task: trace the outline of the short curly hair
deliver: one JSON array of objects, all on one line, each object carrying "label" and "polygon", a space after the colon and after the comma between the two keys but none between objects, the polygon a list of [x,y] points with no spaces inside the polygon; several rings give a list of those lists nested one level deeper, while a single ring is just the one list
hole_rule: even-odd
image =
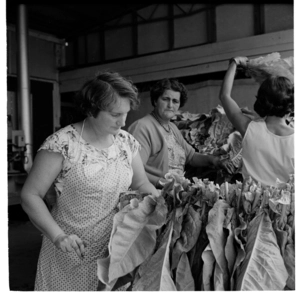
[{"label": "short curly hair", "polygon": [[97,117],[100,111],[106,111],[111,109],[116,102],[117,98],[116,94],[121,97],[129,99],[131,109],[137,109],[140,102],[138,96],[138,91],[131,81],[120,75],[119,73],[107,71],[108,72],[101,72],[97,73],[95,77],[85,82],[81,89],[78,92],[75,98],[75,102],[78,108],[83,114],[83,115]]},{"label": "short curly hair", "polygon": [[167,90],[172,90],[178,92],[180,92],[180,107],[184,106],[188,98],[187,94],[188,92],[185,86],[176,79],[171,78],[169,79],[165,78],[165,79],[160,80],[154,84],[154,85],[150,90],[150,94],[152,106],[155,106],[155,104],[160,96]]},{"label": "short curly hair", "polygon": [[271,76],[265,79],[258,90],[257,97],[256,95],[257,100],[254,104],[254,109],[257,114],[261,117],[272,116],[283,117],[287,114],[294,112],[294,86],[292,82],[288,78],[280,76]]}]

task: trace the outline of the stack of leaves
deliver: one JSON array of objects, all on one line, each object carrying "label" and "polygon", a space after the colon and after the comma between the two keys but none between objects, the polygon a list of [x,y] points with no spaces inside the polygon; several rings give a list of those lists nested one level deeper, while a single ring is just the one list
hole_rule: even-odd
[{"label": "stack of leaves", "polygon": [[115,216],[109,246],[109,257],[98,260],[98,278],[105,286],[105,291],[114,290],[122,287],[129,291],[195,291],[272,290],[295,289],[294,207],[294,181],[292,176],[288,183],[278,182],[275,187],[263,187],[250,178],[243,182],[215,184],[207,179],[193,178],[192,182],[175,174],[167,174],[165,181],[161,182],[163,188],[158,198],[136,192],[125,192],[120,200],[120,210]]},{"label": "stack of leaves", "polygon": [[241,67],[245,72],[249,76],[253,78],[256,82],[260,84],[267,78],[272,75],[277,76],[283,76],[287,78],[292,82],[294,82],[294,59],[292,56],[287,58],[282,59],[278,51],[270,54],[253,59],[249,60],[246,67]]},{"label": "stack of leaves", "polygon": [[294,227],[294,179],[292,174],[290,180],[286,183],[277,182],[275,187],[263,187],[251,179],[251,177],[245,180],[241,189],[235,190],[235,196],[232,205],[235,209],[236,216],[238,216],[239,225],[235,230],[236,234],[235,238],[240,243],[240,260],[236,272],[232,277],[231,283],[235,290],[280,290],[284,289],[294,290],[295,286],[294,282],[295,276]]},{"label": "stack of leaves", "polygon": [[[242,139],[241,135],[234,127],[228,119],[222,106],[218,105],[217,107],[212,109],[209,114],[192,114],[188,112],[178,112],[176,116],[173,119],[173,123],[175,123],[185,139],[189,144],[195,148],[195,150],[203,154],[218,155],[221,159],[228,175],[236,174],[241,172],[242,158]],[[252,119],[255,119],[255,113],[245,108],[241,108],[241,111]]]}]

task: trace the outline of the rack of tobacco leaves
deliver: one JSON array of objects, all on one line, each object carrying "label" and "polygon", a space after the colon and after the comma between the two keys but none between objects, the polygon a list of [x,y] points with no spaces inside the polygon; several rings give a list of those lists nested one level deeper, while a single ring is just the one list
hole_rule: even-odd
[{"label": "rack of tobacco leaves", "polygon": [[120,196],[119,211],[115,216],[109,246],[109,257],[98,260],[98,278],[105,286],[105,290],[112,291],[121,288],[128,291],[236,291],[247,290],[253,291],[264,290],[295,290],[295,247],[294,238],[295,234],[294,215],[294,178],[292,174],[288,183],[283,183],[278,180],[275,187],[264,187],[249,178],[242,182],[217,184],[207,179],[199,179],[195,177],[191,181],[175,174],[167,173],[159,198],[136,191],[123,192]]},{"label": "rack of tobacco leaves", "polygon": [[[223,170],[208,169],[207,167],[203,168],[196,168],[186,164],[185,171],[185,177],[189,179],[193,177],[202,178],[200,179],[206,178],[220,184],[226,181],[233,182],[237,180],[241,181],[242,179],[241,173],[242,161],[242,136],[234,127],[227,117],[222,106],[218,105],[217,107],[211,109],[208,114],[194,114],[187,111],[178,111],[176,115],[172,118],[172,122],[177,126],[186,141],[199,153],[209,155],[219,156],[223,164],[224,168]],[[252,111],[247,108],[241,108],[242,113],[252,119],[254,119],[258,116]]]}]

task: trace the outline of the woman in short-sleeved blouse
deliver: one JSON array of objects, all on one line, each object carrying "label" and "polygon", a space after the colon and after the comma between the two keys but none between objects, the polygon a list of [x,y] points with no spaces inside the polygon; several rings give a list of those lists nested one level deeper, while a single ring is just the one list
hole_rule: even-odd
[{"label": "woman in short-sleeved blouse", "polygon": [[[97,259],[108,256],[108,243],[112,226],[113,217],[117,210],[118,198],[120,193],[130,188],[151,193],[157,197],[157,192],[147,179],[139,153],[139,143],[128,133],[120,129],[125,123],[126,116],[131,107],[135,106],[137,102],[137,92],[135,87],[127,80],[116,73],[100,73],[93,79],[85,83],[80,92],[81,107],[87,116],[86,120],[64,127],[47,138],[40,148],[30,173],[22,190],[22,205],[32,221],[44,234],[38,265],[35,286],[35,290],[54,291],[96,291],[98,286],[97,269]],[[57,198],[50,214],[42,199],[53,182],[57,193]]]}]

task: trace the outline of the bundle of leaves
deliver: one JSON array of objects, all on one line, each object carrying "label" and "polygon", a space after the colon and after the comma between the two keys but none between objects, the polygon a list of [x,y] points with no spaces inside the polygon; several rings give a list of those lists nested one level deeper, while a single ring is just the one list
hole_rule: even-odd
[{"label": "bundle of leaves", "polygon": [[[242,161],[242,136],[234,127],[228,119],[222,106],[218,105],[217,107],[212,109],[209,114],[192,114],[188,112],[179,112],[173,119],[173,121],[181,132],[186,141],[195,148],[195,150],[203,154],[215,155],[220,156],[222,162],[225,168],[223,172],[224,178],[230,179],[233,174],[241,173]],[[253,120],[255,117],[255,113],[246,108],[241,108],[241,111]]]},{"label": "bundle of leaves", "polygon": [[[295,290],[295,273],[294,212],[294,177],[292,174],[287,184],[277,180],[275,187],[263,187],[250,177],[244,181],[241,191],[236,191],[236,199],[235,210],[241,222],[241,245],[243,245],[243,260],[235,276],[236,280],[235,285],[237,290],[251,290],[253,289],[266,290],[261,287],[266,286],[270,290],[281,290],[282,286],[286,289],[291,290]],[[260,277],[257,276],[257,269],[264,267]],[[268,277],[269,282],[262,280]],[[264,276],[267,272],[268,276]],[[271,263],[270,259],[274,260]]]},{"label": "bundle of leaves", "polygon": [[288,78],[292,82],[294,82],[294,59],[292,56],[287,58],[282,59],[279,52],[275,52],[264,56],[262,56],[254,59],[250,59],[245,67],[241,67],[245,72],[249,76],[253,78],[256,82],[260,84],[267,78],[272,75],[277,76],[283,76]]},{"label": "bundle of leaves", "polygon": [[177,291],[262,290],[273,290],[294,289],[294,280],[295,274],[293,224],[294,208],[293,203],[294,185],[292,176],[288,183],[279,183],[274,187],[266,188],[255,182],[250,178],[243,182],[217,184],[208,180],[195,178],[191,181],[175,174],[168,174],[162,183],[163,187],[158,198],[133,192],[126,193],[130,203],[120,206],[120,210],[115,216],[109,246],[109,257],[98,260],[98,278],[105,286],[105,291],[114,290],[122,287],[129,291]]}]

